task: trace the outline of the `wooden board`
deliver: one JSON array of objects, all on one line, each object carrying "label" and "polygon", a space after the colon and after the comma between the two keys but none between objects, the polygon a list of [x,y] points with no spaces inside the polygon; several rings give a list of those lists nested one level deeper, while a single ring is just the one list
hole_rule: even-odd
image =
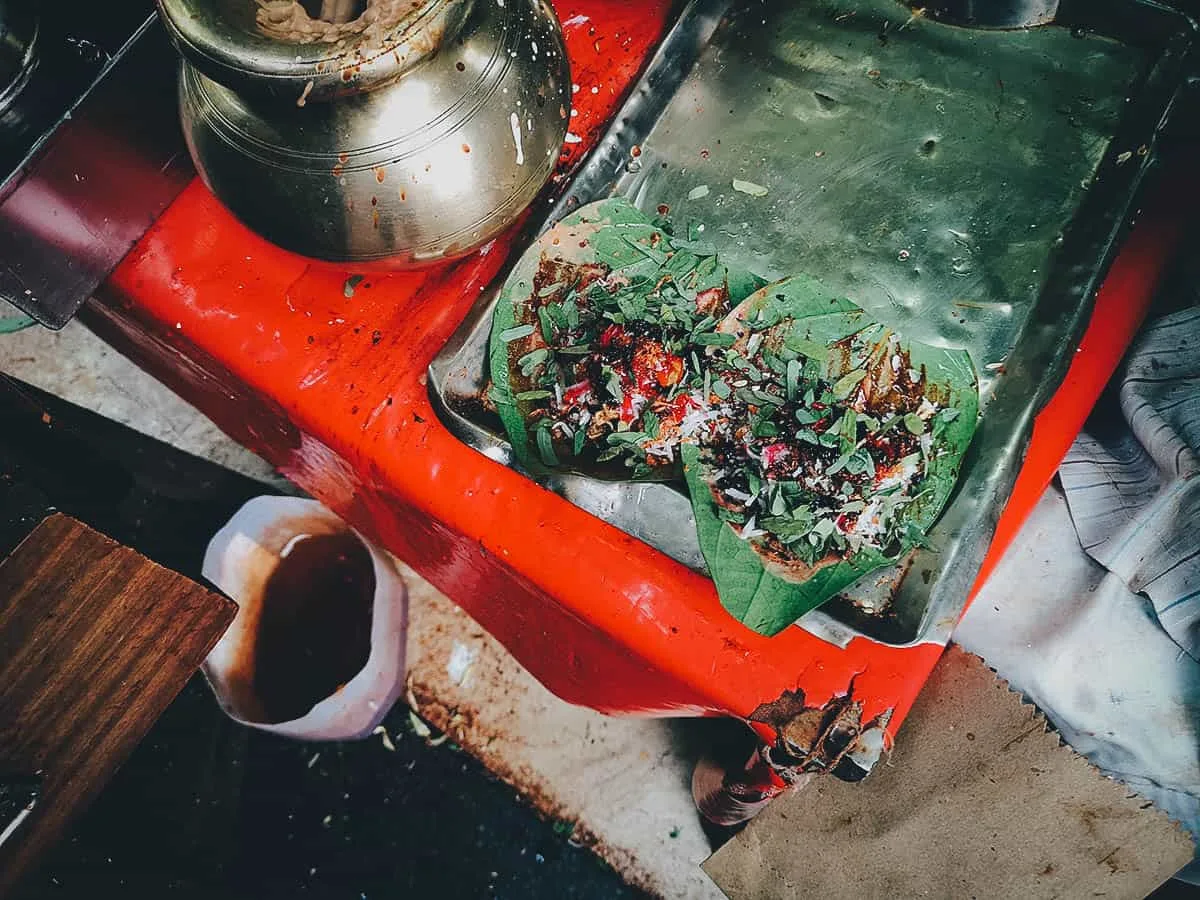
[{"label": "wooden board", "polygon": [[235,604],[183,576],[163,568],[68,516],[55,513],[44,520],[0,567],[0,775],[27,776],[42,773],[42,794],[32,814],[0,849],[0,896],[5,894],[103,786],[190,677],[234,617]]}]

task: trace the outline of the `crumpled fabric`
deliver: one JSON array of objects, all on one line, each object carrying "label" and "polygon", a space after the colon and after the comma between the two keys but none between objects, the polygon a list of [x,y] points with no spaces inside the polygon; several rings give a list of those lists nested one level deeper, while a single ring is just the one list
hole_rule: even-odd
[{"label": "crumpled fabric", "polygon": [[[1129,785],[1200,837],[1200,464],[1200,309],[1190,308],[1154,320],[1138,335],[1113,384],[1063,463],[1058,485],[1049,490],[961,623],[954,639],[979,655],[1013,687],[1042,709],[1066,742],[1105,773]],[[1178,877],[1200,885],[1200,854]]]},{"label": "crumpled fabric", "polygon": [[1143,330],[1124,362],[1119,391],[1120,418],[1094,417],[1095,425],[1079,437],[1060,468],[1060,477],[1082,547],[1096,561],[1123,580],[1130,590],[1150,598],[1163,629],[1192,657],[1200,660],[1200,455],[1200,309],[1189,309],[1161,318]]}]

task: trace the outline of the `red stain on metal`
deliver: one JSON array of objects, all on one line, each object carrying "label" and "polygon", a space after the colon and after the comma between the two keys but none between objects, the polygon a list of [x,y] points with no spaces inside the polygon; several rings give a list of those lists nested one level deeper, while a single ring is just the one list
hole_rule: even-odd
[{"label": "red stain on metal", "polygon": [[760,748],[753,753],[743,768],[728,771],[711,759],[703,758],[697,764],[693,772],[691,789],[697,810],[711,823],[722,826],[734,826],[750,820],[773,799],[785,791],[802,787],[810,776],[802,776],[800,780],[789,784],[776,776],[764,758]]},{"label": "red stain on metal", "polygon": [[[249,447],[263,455],[358,528],[396,553],[485,625],[544,685],[566,700],[613,714],[668,715],[726,712],[747,717],[764,703],[801,687],[807,705],[821,707],[853,688],[857,714],[868,723],[892,709],[888,731],[899,725],[942,650],[936,643],[894,648],[858,637],[841,650],[796,627],[766,639],[727,616],[710,581],[462,444],[439,422],[424,384],[424,369],[502,268],[521,222],[486,253],[420,272],[379,272],[370,291],[344,298],[345,272],[284,253],[245,230],[197,180],[181,195],[111,276],[102,303],[91,305],[91,323]],[[565,27],[574,80],[580,85],[571,131],[582,139],[563,148],[560,181],[596,143],[669,19],[670,0],[633,4],[604,0],[561,0],[555,5],[563,21],[592,21],[604,32],[630,36],[597,57],[583,25]],[[1075,411],[1088,409],[1133,333],[1176,237],[1188,199],[1177,189],[1166,198],[1175,214],[1157,225],[1149,208],[1130,241],[1137,250],[1120,256],[1096,302],[1093,324],[1068,378]],[[1042,416],[1026,462],[1052,471],[1079,425]],[[998,556],[1037,498],[1024,495],[1010,503],[989,561]],[[639,616],[629,617],[629,596],[638,596]],[[319,366],[325,376],[300,389]],[[758,723],[766,740],[775,740],[771,726]],[[312,322],[331,322],[314,335]],[[367,424],[358,410],[375,410]]]},{"label": "red stain on metal", "polygon": [[701,814],[716,825],[733,826],[751,818],[780,793],[801,787],[816,775],[827,773],[846,781],[859,781],[867,776],[892,742],[888,730],[894,711],[889,709],[865,723],[862,719],[863,702],[855,698],[853,681],[846,693],[817,706],[808,704],[803,690],[786,691],[777,699],[760,705],[747,717],[751,724],[757,723],[764,739],[741,768],[726,770],[707,758],[698,763],[693,775],[693,797]]}]

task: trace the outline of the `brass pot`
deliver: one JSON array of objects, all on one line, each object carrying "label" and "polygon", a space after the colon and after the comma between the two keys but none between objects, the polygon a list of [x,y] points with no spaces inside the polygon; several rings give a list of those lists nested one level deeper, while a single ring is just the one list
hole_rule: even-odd
[{"label": "brass pot", "polygon": [[199,173],[216,196],[247,226],[283,248],[313,258],[346,264],[377,263],[396,268],[418,267],[465,255],[501,233],[537,195],[555,167],[569,123],[571,80],[559,23],[545,0],[367,0],[305,0],[313,12],[294,0],[157,0],[165,23],[184,59],[180,79],[181,114],[186,138]]}]

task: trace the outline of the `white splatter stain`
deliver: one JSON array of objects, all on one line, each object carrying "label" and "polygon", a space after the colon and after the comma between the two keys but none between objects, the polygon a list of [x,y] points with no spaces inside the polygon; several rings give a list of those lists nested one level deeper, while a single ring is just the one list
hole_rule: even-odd
[{"label": "white splatter stain", "polygon": [[522,140],[521,124],[517,112],[510,113],[510,124],[516,148],[516,165],[524,165],[525,161]]},{"label": "white splatter stain", "polygon": [[478,650],[455,640],[446,668],[447,674],[453,683],[461,686],[466,682],[471,668],[478,656]]}]

